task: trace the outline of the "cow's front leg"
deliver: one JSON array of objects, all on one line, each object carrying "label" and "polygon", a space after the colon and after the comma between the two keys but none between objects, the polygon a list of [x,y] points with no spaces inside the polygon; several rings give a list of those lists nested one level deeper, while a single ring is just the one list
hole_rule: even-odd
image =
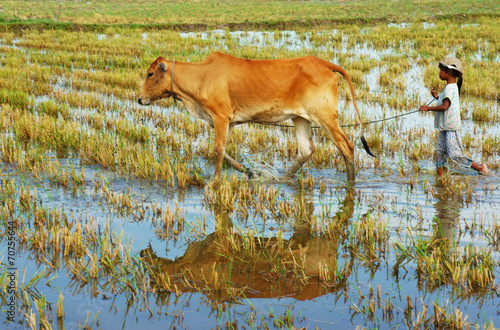
[{"label": "cow's front leg", "polygon": [[[242,164],[230,156],[225,152],[224,155],[224,159],[230,164],[238,171],[243,173],[247,175],[247,177],[251,179],[254,175],[253,171],[246,167]],[[230,135],[233,127],[232,125],[229,125],[228,130],[227,137],[229,138]]]},{"label": "cow's front leg", "polygon": [[224,159],[233,166],[236,170],[245,174],[246,174],[249,179],[252,179],[254,175],[253,171],[234,159],[226,153],[224,153]]}]

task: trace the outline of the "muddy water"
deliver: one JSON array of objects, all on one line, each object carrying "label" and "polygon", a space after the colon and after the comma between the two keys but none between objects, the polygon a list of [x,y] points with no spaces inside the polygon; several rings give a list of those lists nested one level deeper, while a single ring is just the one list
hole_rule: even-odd
[{"label": "muddy water", "polygon": [[[433,162],[427,158],[412,162],[402,151],[393,153],[388,145],[376,152],[384,167],[378,168],[357,142],[358,181],[347,190],[343,170],[305,166],[304,175],[315,179],[311,187],[301,187],[300,177],[286,182],[269,178],[257,178],[250,183],[253,187],[276,188],[279,192],[275,200],[290,204],[293,211],[301,207],[300,215],[269,210],[251,209],[247,215],[239,208],[223,212],[207,204],[205,187],[176,188],[162,182],[127,177],[99,166],[85,166],[84,186],[74,190],[54,185],[45,177],[41,182],[4,164],[1,169],[5,176],[16,181],[17,186],[27,185],[36,190],[41,205],[60,210],[83,223],[93,221],[103,229],[107,223],[130,248],[133,254],[159,266],[164,277],[170,277],[180,293],[151,293],[145,298],[132,298],[126,291],[117,294],[103,281],[92,287],[74,279],[62,263],[44,277],[29,294],[43,297],[55,307],[60,291],[64,294],[64,328],[77,328],[86,321],[94,328],[174,328],[207,329],[235,324],[239,327],[314,328],[353,328],[357,326],[392,328],[412,324],[425,306],[431,310],[434,303],[453,315],[456,307],[468,315],[468,321],[499,324],[498,307],[500,300],[497,292],[460,296],[452,286],[428,281],[418,275],[416,262],[411,260],[395,274],[394,269],[399,257],[394,248],[396,241],[407,246],[417,239],[444,238],[456,242],[459,250],[469,245],[486,248],[490,244],[487,235],[500,216],[500,200],[498,170],[494,169],[489,177],[478,176],[471,170],[451,169],[454,186],[464,183],[466,193],[455,192],[437,182]],[[389,235],[388,243],[376,257],[369,257],[369,247],[354,252],[345,242],[320,230],[335,220],[346,222],[351,236],[360,231],[356,227],[367,219],[374,219],[383,224]],[[381,128],[389,126],[398,131],[403,141],[416,128],[423,128],[427,133],[414,144],[431,143],[432,117],[416,113],[367,129],[367,137],[379,130],[387,140],[393,137]],[[279,239],[285,248],[282,258],[299,257],[304,258],[303,270],[311,279],[302,284],[291,271],[289,281],[272,278],[270,268],[282,264],[265,258]],[[234,237],[245,237],[250,234],[259,253],[252,268],[242,255],[225,248]],[[152,211],[155,206],[179,210],[184,220],[164,237],[158,232],[159,216]],[[45,269],[29,252],[19,250],[15,261],[20,277],[31,278]],[[422,68],[416,67],[407,72],[408,86],[407,93],[420,100],[428,100],[428,89],[422,85]],[[112,193],[128,195],[139,206],[120,210],[107,201],[96,182],[103,182]],[[396,115],[402,112],[370,103],[360,103],[366,121]],[[302,38],[288,31],[275,45],[293,50],[313,48],[307,36]],[[474,135],[486,129],[489,134],[498,135],[498,127],[465,120],[462,134]],[[224,279],[220,289],[207,287],[201,278],[210,279],[210,268],[218,264]],[[277,39],[264,33],[237,33],[233,37],[243,38],[242,43],[254,43]],[[268,151],[257,153],[245,152],[243,158],[245,163],[257,168],[270,160],[260,155]],[[318,263],[338,272],[338,279],[323,282],[318,280],[321,273]],[[345,123],[355,122],[352,105],[341,102]],[[192,270],[191,276],[199,281],[196,288],[180,281],[187,266]],[[472,150],[472,158],[494,163],[500,160],[496,154],[486,157],[478,150]],[[365,45],[355,49],[357,53],[381,58],[385,52],[377,52]],[[377,83],[378,69],[374,69],[367,81],[372,93],[381,89]],[[380,298],[375,298],[377,307],[373,313],[369,312],[370,289],[377,291],[380,286]],[[200,157],[197,161],[208,178],[214,169],[210,162]],[[273,158],[271,170],[283,173],[288,163]],[[186,37],[213,38],[214,34],[224,35],[224,31],[215,31],[205,35],[182,35]],[[18,210],[16,216],[27,222],[33,221],[32,215]],[[63,165],[70,162],[80,169],[79,159],[59,159]],[[415,304],[409,315],[405,315],[408,298]],[[202,143],[210,134],[199,134],[195,143]],[[500,260],[498,247],[490,252],[494,260]],[[356,138],[357,130],[348,128],[347,133]],[[287,134],[277,133],[281,142],[288,138]],[[492,103],[492,111],[498,112],[498,104]],[[500,275],[498,263],[494,276]],[[285,319],[293,316],[293,322],[287,323]],[[9,328],[24,327],[10,323]],[[63,325],[53,319],[53,326]],[[183,111],[174,106],[171,111]],[[154,111],[165,111],[159,107]]]}]

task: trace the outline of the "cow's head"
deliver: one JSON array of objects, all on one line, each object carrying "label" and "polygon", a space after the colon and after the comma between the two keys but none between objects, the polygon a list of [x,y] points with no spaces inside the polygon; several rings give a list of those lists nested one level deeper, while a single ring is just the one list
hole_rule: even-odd
[{"label": "cow's head", "polygon": [[159,99],[171,96],[171,76],[168,74],[166,74],[167,70],[167,66],[168,62],[162,57],[158,57],[151,65],[147,71],[146,79],[140,96],[138,99],[138,103],[142,105],[148,105],[152,102]]}]

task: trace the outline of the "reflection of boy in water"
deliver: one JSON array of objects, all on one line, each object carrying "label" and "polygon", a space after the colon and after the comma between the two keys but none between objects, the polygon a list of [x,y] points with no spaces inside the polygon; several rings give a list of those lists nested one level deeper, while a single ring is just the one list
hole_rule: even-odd
[{"label": "reflection of boy in water", "polygon": [[447,239],[449,244],[456,243],[459,224],[459,218],[462,201],[460,197],[447,194],[444,188],[438,186],[436,191],[438,199],[434,206],[436,213],[434,218],[433,235],[434,239]]},{"label": "reflection of boy in water", "polygon": [[432,93],[433,97],[438,99],[437,106],[432,106],[422,105],[419,111],[435,111],[435,128],[439,131],[437,139],[435,152],[436,158],[436,164],[438,175],[442,175],[448,157],[457,164],[468,168],[470,167],[482,174],[487,174],[488,170],[485,164],[479,164],[466,157],[463,152],[459,136],[459,131],[461,127],[460,108],[460,102],[459,97],[462,84],[463,67],[459,59],[449,57],[439,62],[440,71],[439,76],[440,79],[447,82],[447,84],[439,95],[433,88]]}]

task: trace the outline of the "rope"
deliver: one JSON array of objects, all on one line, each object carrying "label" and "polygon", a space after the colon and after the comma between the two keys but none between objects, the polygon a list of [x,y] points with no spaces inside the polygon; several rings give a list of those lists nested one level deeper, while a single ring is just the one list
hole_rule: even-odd
[{"label": "rope", "polygon": [[[416,112],[418,112],[421,110],[416,110],[414,111],[413,111],[403,114],[381,119],[363,123],[364,124],[370,124],[385,121],[408,115],[412,114]],[[359,124],[353,124],[349,125],[343,125],[340,127],[348,127],[359,126]],[[320,127],[316,127],[314,128],[318,128]]]},{"label": "rope", "polygon": [[[421,111],[419,110],[415,110],[410,112],[390,117],[372,121],[367,122],[363,122],[363,125],[375,123],[389,120],[409,115]],[[275,126],[288,128],[292,128],[295,126],[289,125],[278,124],[266,123],[257,123],[259,124],[271,126]],[[348,125],[341,125],[342,128],[349,127],[359,126],[361,124],[352,124]],[[432,99],[431,101],[426,104],[429,105],[436,99]],[[315,129],[321,128],[322,127],[316,126],[311,127]]]},{"label": "rope", "polygon": [[[416,112],[418,112],[421,110],[416,110],[407,113],[394,116],[377,120],[367,122],[363,122],[363,125],[375,123],[389,120],[408,115],[412,114]],[[266,123],[257,123],[259,124],[269,126],[275,126],[288,128],[292,128],[295,126],[289,125],[280,124]],[[341,125],[342,128],[349,127],[359,126],[361,124],[352,124],[348,125]],[[315,129],[318,129],[322,127],[316,126],[311,127]]]}]

